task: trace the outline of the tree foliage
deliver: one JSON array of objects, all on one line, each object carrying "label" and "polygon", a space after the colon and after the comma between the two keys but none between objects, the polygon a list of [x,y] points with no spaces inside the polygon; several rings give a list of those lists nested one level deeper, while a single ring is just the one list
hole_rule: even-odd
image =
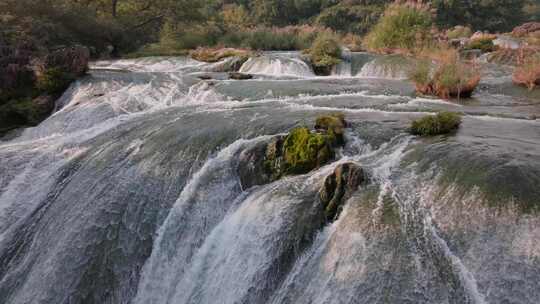
[{"label": "tree foliage", "polygon": [[[83,44],[92,48],[94,56],[106,53],[114,55],[129,52],[144,45],[162,40],[171,42],[171,38],[180,38],[187,41],[182,45],[207,44],[214,43],[216,35],[234,40],[234,36],[255,28],[267,28],[308,25],[331,29],[342,34],[351,33],[361,35],[367,33],[381,16],[385,9],[394,0],[186,0],[0,0],[0,34],[4,40],[34,40],[47,49],[60,45]],[[432,0],[433,5],[437,10],[436,24],[445,29],[458,25],[470,26],[474,30],[488,30],[493,32],[508,31],[522,22],[540,19],[540,6],[537,0]]]}]

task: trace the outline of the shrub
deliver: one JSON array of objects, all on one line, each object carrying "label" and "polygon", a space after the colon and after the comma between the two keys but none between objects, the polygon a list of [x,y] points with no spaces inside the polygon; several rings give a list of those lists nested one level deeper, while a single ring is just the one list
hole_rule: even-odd
[{"label": "shrub", "polygon": [[425,51],[421,56],[428,57],[420,62],[409,72],[409,79],[415,83],[417,92],[427,95],[432,95],[447,99],[451,97],[470,97],[480,81],[480,74],[476,65],[470,63],[466,63],[460,60],[457,51],[453,50],[432,50],[426,53]]},{"label": "shrub", "polygon": [[375,26],[371,32],[367,35],[364,42],[366,47],[370,50],[378,52],[386,52],[397,49],[410,50],[426,44],[430,44],[431,37],[430,30],[432,26],[432,16],[428,5],[418,5],[414,6],[405,4],[393,4],[388,7],[383,16]]},{"label": "shrub", "polygon": [[163,26],[160,33],[159,48],[157,48],[167,52],[175,50],[179,50],[194,49],[200,46],[215,46],[223,33],[216,25],[210,23],[198,26],[194,26],[187,29],[183,28],[181,25],[170,22],[166,22]]},{"label": "shrub", "polygon": [[472,31],[470,27],[462,26],[457,26],[452,29],[447,31],[447,35],[446,33],[448,39],[468,38],[469,38],[473,35]]},{"label": "shrub", "polygon": [[419,119],[413,121],[410,128],[410,132],[414,135],[427,136],[431,136],[449,133],[459,128],[461,121],[461,117],[459,114],[451,112],[441,112],[436,115],[429,115]]},{"label": "shrub", "polygon": [[522,60],[521,64],[516,68],[513,74],[513,82],[519,85],[526,86],[529,90],[533,90],[536,86],[540,86],[540,53],[535,54]]},{"label": "shrub", "polygon": [[74,81],[75,77],[69,73],[66,72],[60,68],[54,67],[46,70],[44,72],[37,76],[36,83],[36,88],[42,91],[51,95],[59,94],[68,88],[70,84]]},{"label": "shrub", "polygon": [[466,50],[478,49],[482,51],[484,53],[492,52],[497,50],[497,48],[494,44],[492,38],[482,38],[480,39],[476,39],[470,42],[465,48]]},{"label": "shrub", "polygon": [[297,36],[291,32],[272,30],[261,28],[256,30],[249,33],[243,42],[243,46],[258,50],[295,50],[297,45]]},{"label": "shrub", "polygon": [[330,75],[332,67],[340,63],[341,59],[342,52],[338,42],[332,35],[323,34],[318,36],[311,47],[307,52],[309,56],[313,66],[316,74],[325,75]]}]

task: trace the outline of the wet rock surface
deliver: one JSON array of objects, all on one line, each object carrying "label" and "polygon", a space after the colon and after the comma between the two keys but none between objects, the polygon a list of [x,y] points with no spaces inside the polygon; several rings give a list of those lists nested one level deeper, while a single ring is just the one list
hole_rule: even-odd
[{"label": "wet rock surface", "polygon": [[257,185],[262,185],[277,180],[283,176],[290,175],[305,174],[328,163],[335,157],[335,149],[345,144],[344,132],[347,122],[342,114],[330,114],[316,118],[315,131],[303,127],[299,127],[292,130],[285,136],[279,135],[273,137],[269,140],[260,143],[248,150],[242,152],[238,169],[241,182],[244,189]]},{"label": "wet rock surface", "polygon": [[229,77],[230,79],[239,80],[248,80],[253,78],[253,75],[249,74],[242,73],[236,72],[231,72],[229,73]]},{"label": "wet rock surface", "polygon": [[338,165],[332,174],[326,177],[323,187],[320,190],[319,195],[327,222],[333,222],[339,215],[347,199],[357,190],[359,186],[367,182],[367,176],[365,172],[358,164],[350,162]]}]

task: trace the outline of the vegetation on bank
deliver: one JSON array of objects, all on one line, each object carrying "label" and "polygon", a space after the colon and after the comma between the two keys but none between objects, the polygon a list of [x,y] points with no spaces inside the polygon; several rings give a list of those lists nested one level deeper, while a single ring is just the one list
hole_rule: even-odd
[{"label": "vegetation on bank", "polygon": [[[138,51],[144,55],[153,53],[168,54],[178,54],[179,50],[218,45],[258,49],[305,49],[310,47],[317,34],[309,34],[305,28],[328,29],[344,38],[343,42],[357,41],[375,25],[385,9],[393,0],[376,1],[372,0],[257,0],[253,1],[237,0],[214,0],[210,1],[170,0],[141,1],[135,0],[94,0],[78,1],[56,0],[2,0],[0,4],[0,30],[19,40],[34,39],[46,48],[78,44],[88,46],[93,56],[121,56]],[[494,0],[471,0],[465,5],[458,1],[434,0],[431,7],[439,13],[431,17],[433,23],[443,29],[466,24],[477,30],[508,31],[520,24],[537,19],[539,5],[533,0],[515,0],[502,2]]]},{"label": "vegetation on bank", "polygon": [[447,38],[450,39],[470,38],[473,34],[472,30],[470,27],[466,26],[457,26],[448,30],[446,33]]},{"label": "vegetation on bank", "polygon": [[69,86],[76,78],[86,73],[89,57],[89,51],[83,47],[66,48],[43,54],[31,45],[2,45],[0,40],[0,52],[2,56],[0,62],[0,133],[19,127],[36,125],[48,116],[54,108],[54,102]]},{"label": "vegetation on bank", "polygon": [[540,86],[540,51],[534,55],[522,59],[520,64],[516,68],[513,74],[513,80],[515,84],[526,86],[529,90],[533,90],[536,86]]},{"label": "vegetation on bank", "polygon": [[366,48],[372,51],[382,53],[390,53],[398,50],[402,50],[406,51],[415,49],[431,43],[430,32],[433,22],[431,9],[428,5],[418,4],[411,5],[407,4],[396,3],[389,6],[381,18],[370,33],[365,37],[365,44]]},{"label": "vegetation on bank", "polygon": [[428,115],[422,118],[413,121],[410,128],[410,133],[414,135],[425,136],[432,136],[446,134],[450,133],[458,129],[461,123],[461,117],[459,114],[451,112],[441,112],[435,115]]}]

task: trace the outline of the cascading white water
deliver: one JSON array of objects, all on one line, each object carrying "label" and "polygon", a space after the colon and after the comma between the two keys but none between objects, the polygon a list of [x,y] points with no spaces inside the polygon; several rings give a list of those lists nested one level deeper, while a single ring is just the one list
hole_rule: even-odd
[{"label": "cascading white water", "polygon": [[[538,121],[488,116],[504,109],[512,114],[535,113],[534,92],[523,92],[519,100],[488,90],[471,105],[413,98],[411,83],[390,79],[409,65],[400,58],[381,59],[373,55],[353,53],[348,67],[328,78],[314,77],[310,67],[295,53],[266,53],[244,64],[242,72],[268,75],[255,81],[199,80],[194,73],[224,76],[216,72],[231,62],[204,64],[184,58],[154,58],[101,63],[60,98],[56,113],[37,127],[26,129],[17,137],[0,143],[0,303],[13,304],[145,303],[166,304],[244,303],[279,304],[381,303],[450,304],[536,304],[540,294],[540,249],[536,241],[540,235],[540,218],[535,212],[522,212],[523,203],[537,199],[540,156]],[[349,124],[346,133],[347,144],[329,164],[303,175],[286,176],[274,182],[245,189],[241,184],[238,170],[242,153],[298,126],[312,127],[317,115],[343,111]],[[366,180],[344,203],[344,208],[334,223],[325,223],[318,191],[338,165],[353,162],[365,170]],[[405,133],[410,121],[442,107],[464,112],[462,128],[454,135],[420,140]],[[364,72],[368,78],[353,77],[365,62],[376,59]],[[492,105],[502,100],[504,107]]]},{"label": "cascading white water", "polygon": [[274,76],[312,77],[315,76],[311,66],[309,65],[299,57],[288,54],[282,54],[279,53],[275,54],[266,54],[251,58],[241,66],[240,72],[244,73]]},{"label": "cascading white water", "polygon": [[408,72],[411,66],[409,60],[400,56],[391,56],[389,57],[379,57],[365,64],[357,76],[361,77],[372,78],[395,79],[406,79],[408,76]]},{"label": "cascading white water", "polygon": [[337,65],[333,67],[331,75],[337,77],[351,77],[353,72],[352,69],[352,60],[353,60],[351,52],[349,49],[343,49],[342,51],[342,55],[341,62]]}]

